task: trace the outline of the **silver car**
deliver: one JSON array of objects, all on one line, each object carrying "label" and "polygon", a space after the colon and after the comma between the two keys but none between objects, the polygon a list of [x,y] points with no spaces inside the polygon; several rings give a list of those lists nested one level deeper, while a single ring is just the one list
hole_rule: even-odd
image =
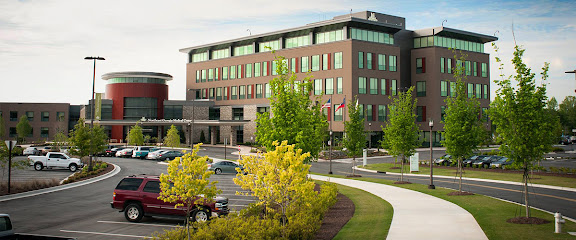
[{"label": "silver car", "polygon": [[23,155],[27,156],[30,155],[40,155],[40,150],[39,150],[35,147],[30,147],[26,148],[23,152]]},{"label": "silver car", "polygon": [[224,161],[220,161],[208,164],[208,170],[210,171],[214,171],[216,175],[217,174],[228,173],[232,173],[236,174],[237,173],[236,168],[240,168],[241,171],[243,171],[244,167],[236,163],[231,161],[223,160]]}]

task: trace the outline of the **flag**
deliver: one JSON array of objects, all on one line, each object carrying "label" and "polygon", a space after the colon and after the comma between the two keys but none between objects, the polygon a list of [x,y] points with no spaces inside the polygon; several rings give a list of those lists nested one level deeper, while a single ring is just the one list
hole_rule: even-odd
[{"label": "flag", "polygon": [[323,106],[322,104],[321,110],[325,108],[330,108],[331,106],[331,97]]},{"label": "flag", "polygon": [[337,107],[335,111],[337,111],[341,108],[344,108],[345,106],[345,97],[343,101],[338,107]]}]

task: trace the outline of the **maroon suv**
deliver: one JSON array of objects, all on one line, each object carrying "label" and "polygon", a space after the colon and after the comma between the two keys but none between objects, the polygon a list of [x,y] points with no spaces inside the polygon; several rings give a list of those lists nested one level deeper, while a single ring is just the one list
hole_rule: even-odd
[{"label": "maroon suv", "polygon": [[[113,193],[113,202],[111,202],[111,207],[123,211],[126,219],[132,222],[139,222],[145,216],[183,216],[187,215],[183,206],[176,208],[174,203],[168,203],[158,199],[160,192],[160,181],[158,176],[136,175],[126,177],[120,181]],[[208,220],[210,216],[219,216],[228,214],[228,198],[224,197],[217,197],[211,201],[205,201],[205,204],[196,207],[191,213],[191,220],[196,221],[204,221]]]}]

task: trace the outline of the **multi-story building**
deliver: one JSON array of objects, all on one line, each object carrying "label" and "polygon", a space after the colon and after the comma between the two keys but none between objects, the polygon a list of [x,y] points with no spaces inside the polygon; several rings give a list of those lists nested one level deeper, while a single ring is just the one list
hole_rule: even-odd
[{"label": "multi-story building", "polygon": [[[431,118],[435,123],[435,130],[440,131],[444,128],[440,122],[445,104],[443,100],[451,94],[452,69],[458,64],[465,65],[469,96],[478,98],[484,110],[489,104],[489,55],[483,52],[485,43],[497,40],[495,37],[443,27],[412,31],[405,29],[405,18],[365,11],[335,17],[331,20],[308,24],[304,26],[182,49],[179,51],[188,55],[186,86],[188,99],[207,99],[215,104],[208,110],[223,120],[243,119],[251,121],[243,126],[219,126],[220,133],[235,132],[239,142],[249,142],[254,140],[256,112],[269,111],[270,80],[277,76],[274,56],[280,55],[285,57],[290,71],[296,74],[300,80],[310,73],[314,82],[314,95],[322,95],[323,103],[330,99],[333,106],[327,113],[334,134],[341,137],[344,127],[343,122],[347,120],[345,109],[335,110],[341,103],[357,97],[359,106],[365,111],[366,131],[370,131],[374,144],[381,135],[381,127],[387,119],[387,105],[391,103],[390,96],[395,96],[409,87],[415,86],[415,96],[418,100],[417,122],[424,131],[422,138],[429,139],[428,122]],[[467,57],[462,63],[454,52],[464,53]],[[440,141],[440,135],[433,131],[435,145]],[[210,133],[215,134],[216,130],[212,129]]]},{"label": "multi-story building", "polygon": [[78,114],[74,112],[79,110],[67,103],[0,103],[0,116],[4,119],[5,127],[5,134],[4,139],[15,140],[17,139],[17,126],[22,116],[26,116],[33,131],[26,137],[26,141],[30,142],[35,141],[40,141],[49,139],[53,139],[54,135],[60,132],[68,134],[70,122],[70,114]]}]

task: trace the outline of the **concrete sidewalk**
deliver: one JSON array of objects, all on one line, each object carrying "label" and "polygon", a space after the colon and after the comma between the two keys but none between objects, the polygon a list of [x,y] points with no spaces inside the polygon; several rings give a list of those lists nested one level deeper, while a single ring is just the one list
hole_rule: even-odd
[{"label": "concrete sidewalk", "polygon": [[480,239],[484,240],[488,239],[472,215],[461,207],[447,201],[429,195],[414,191],[388,185],[341,178],[332,178],[324,176],[314,175],[310,175],[313,179],[331,182],[367,191],[389,202],[395,211],[387,238],[392,240],[401,239]]}]

